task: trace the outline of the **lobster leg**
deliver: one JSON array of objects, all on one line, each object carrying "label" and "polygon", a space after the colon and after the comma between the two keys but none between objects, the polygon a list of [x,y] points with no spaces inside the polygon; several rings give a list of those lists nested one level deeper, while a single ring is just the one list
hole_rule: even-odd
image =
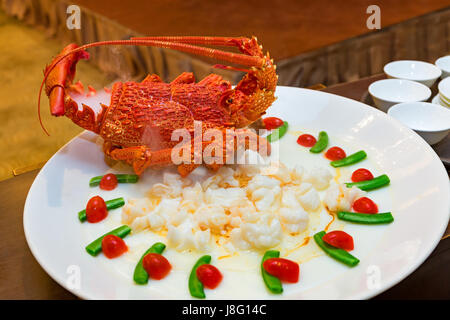
[{"label": "lobster leg", "polygon": [[[248,130],[221,130],[217,129],[222,136],[222,140],[216,141],[217,140],[209,141],[199,140],[201,153],[201,162],[206,164],[208,168],[215,171],[234,158],[236,152],[239,148],[256,151],[264,155],[270,154],[270,145],[267,140],[259,136],[252,131]],[[124,148],[120,149],[105,145],[105,152],[110,155],[113,159],[125,161],[133,166],[134,171],[139,175],[147,168],[151,166],[165,166],[174,164],[173,157],[174,152],[179,152],[183,146],[152,151],[147,146],[139,146]],[[178,171],[184,178],[202,163],[196,163],[197,148],[196,141],[192,141],[190,148],[190,162],[178,165]]]},{"label": "lobster leg", "polygon": [[154,74],[149,75],[151,74],[147,75],[146,78],[140,83],[148,83],[159,82],[163,82],[161,78],[158,75]]},{"label": "lobster leg", "polygon": [[204,78],[200,81],[199,80],[198,85],[211,86],[217,86],[221,84],[224,80],[223,79],[220,75],[214,74],[210,74]]},{"label": "lobster leg", "polygon": [[193,83],[196,81],[192,72],[184,72],[181,74],[170,83],[173,84],[186,84]]},{"label": "lobster leg", "polygon": [[[144,170],[150,166],[166,166],[172,164],[172,148],[159,150],[151,153],[150,149],[144,146],[135,146],[137,147],[121,148],[114,149],[108,153],[115,160],[120,160],[124,161],[133,166],[133,170],[134,170],[136,174],[141,175]],[[179,164],[179,170],[180,174],[184,177],[194,170],[200,164]]]},{"label": "lobster leg", "polygon": [[135,173],[139,175],[150,165],[150,160],[152,156],[150,149],[144,146],[135,146],[137,147],[120,148],[114,149],[109,152],[109,155],[115,160],[120,160],[124,161],[133,166]]}]

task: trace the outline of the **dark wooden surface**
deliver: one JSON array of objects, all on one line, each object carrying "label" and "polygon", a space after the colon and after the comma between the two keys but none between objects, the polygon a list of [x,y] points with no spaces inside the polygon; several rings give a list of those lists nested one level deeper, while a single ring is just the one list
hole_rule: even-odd
[{"label": "dark wooden surface", "polygon": [[[24,234],[22,220],[24,203],[29,189],[39,170],[34,170],[0,182],[0,234],[3,238],[0,242],[0,299],[77,299],[74,295],[67,291],[50,278],[33,257],[27,245]],[[447,269],[450,264],[450,239],[443,239],[427,260],[414,272],[404,280],[392,288],[379,295],[374,299],[450,299],[450,274]],[[368,85],[383,76],[377,76],[367,79],[327,88],[324,91],[342,95],[361,101],[366,93]]]}]

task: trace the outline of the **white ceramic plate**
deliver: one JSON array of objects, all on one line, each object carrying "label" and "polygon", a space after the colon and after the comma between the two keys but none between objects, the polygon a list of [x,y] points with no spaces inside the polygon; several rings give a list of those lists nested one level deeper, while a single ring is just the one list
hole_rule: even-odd
[{"label": "white ceramic plate", "polygon": [[[358,235],[362,245],[357,252],[361,262],[356,268],[348,268],[324,255],[305,263],[301,268],[306,285],[292,286],[280,297],[292,299],[363,299],[372,297],[396,284],[410,274],[428,257],[439,241],[449,221],[450,193],[447,174],[439,158],[427,143],[415,133],[384,113],[356,101],[318,91],[278,86],[276,94],[279,98],[268,111],[268,115],[273,115],[289,120],[290,124],[316,131],[326,130],[330,135],[358,148],[365,149],[370,159],[380,171],[389,175],[392,182],[388,189],[392,199],[389,208],[381,208],[385,211],[392,210],[395,220],[392,224],[385,226],[357,226],[350,230]],[[79,297],[90,299],[114,299],[121,298],[144,299],[173,298],[179,296],[177,291],[161,292],[148,286],[136,286],[130,280],[132,275],[123,275],[105,267],[104,257],[93,258],[83,250],[87,243],[85,229],[95,227],[79,223],[75,216],[92,193],[88,186],[89,179],[108,170],[95,134],[84,132],[58,151],[47,163],[37,176],[29,192],[24,210],[24,229],[29,246],[36,259],[52,278]],[[122,196],[132,196],[136,186],[123,185],[111,192],[108,197]],[[72,276],[81,275],[79,286]],[[369,234],[377,234],[373,241],[368,241]],[[185,290],[185,284],[181,282],[178,291]],[[182,276],[187,281],[188,274]],[[295,145],[291,148],[301,148]]]}]

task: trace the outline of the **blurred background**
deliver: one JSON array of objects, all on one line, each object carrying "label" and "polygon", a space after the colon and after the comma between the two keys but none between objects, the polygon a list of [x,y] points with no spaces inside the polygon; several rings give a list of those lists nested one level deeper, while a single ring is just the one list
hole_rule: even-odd
[{"label": "blurred background", "polygon": [[[70,42],[81,44],[100,40],[127,39],[131,36],[167,35],[256,36],[265,51],[269,51],[278,66],[279,84],[300,87],[322,87],[356,80],[383,72],[383,67],[389,60],[412,59],[432,62],[450,52],[450,0],[358,0],[336,1],[327,0],[241,1],[170,0],[166,1],[72,0],[1,0],[0,17],[1,54],[0,59],[0,111],[2,121],[0,147],[3,160],[0,164],[0,181],[40,167],[64,144],[82,130],[65,118],[54,119],[49,114],[47,98],[42,99],[42,114],[44,123],[50,133],[50,138],[40,128],[37,115],[37,95],[45,66]],[[100,91],[118,80],[140,80],[150,73],[156,73],[167,82],[185,71],[193,72],[198,81],[211,72],[218,73],[235,84],[242,77],[242,73],[211,68],[216,62],[200,57],[164,49],[136,47],[90,49],[91,60],[78,63],[76,79]],[[372,4],[379,7],[379,28],[374,24],[373,11],[367,10]],[[74,22],[79,11],[79,20]]]}]

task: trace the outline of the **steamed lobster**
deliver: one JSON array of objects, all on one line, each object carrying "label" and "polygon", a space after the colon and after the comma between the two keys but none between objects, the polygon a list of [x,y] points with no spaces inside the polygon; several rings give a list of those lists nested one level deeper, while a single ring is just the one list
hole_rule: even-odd
[{"label": "steamed lobster", "polygon": [[[253,135],[257,142],[256,151],[270,150],[270,145],[265,139],[244,129],[233,130],[246,127],[260,118],[275,99],[274,94],[278,78],[275,67],[267,52],[265,56],[256,38],[200,37],[144,37],[127,40],[107,41],[92,43],[80,46],[73,44],[67,45],[44,71],[45,76],[39,94],[39,102],[44,83],[46,93],[49,98],[51,114],[55,116],[65,115],[82,128],[98,133],[104,140],[104,153],[116,160],[122,160],[132,165],[135,172],[140,175],[148,166],[163,166],[172,164],[172,153],[177,142],[170,139],[174,130],[185,128],[194,137],[194,128],[197,121],[201,121],[201,130],[218,129],[224,136],[227,129],[237,133],[233,141],[238,141],[239,134]],[[246,75],[234,88],[219,75],[211,74],[196,83],[192,73],[183,73],[170,83],[165,83],[155,74],[149,75],[141,82],[118,82],[113,85],[110,106],[102,105],[102,110],[96,115],[90,107],[83,103],[81,111],[70,95],[77,62],[81,59],[89,59],[89,54],[84,49],[104,45],[135,45],[168,48],[218,59],[249,67],[249,69],[240,69],[219,65],[215,67],[247,71]],[[195,153],[193,148],[190,155],[190,161],[178,165],[178,172],[185,177],[200,164],[194,161]],[[223,143],[218,156],[224,160],[206,164],[209,168],[217,169],[225,162],[226,152],[230,146]],[[235,53],[199,46],[206,45],[236,47],[242,53]],[[244,149],[251,148],[246,139],[241,145]],[[201,151],[211,142],[201,141]]]}]

